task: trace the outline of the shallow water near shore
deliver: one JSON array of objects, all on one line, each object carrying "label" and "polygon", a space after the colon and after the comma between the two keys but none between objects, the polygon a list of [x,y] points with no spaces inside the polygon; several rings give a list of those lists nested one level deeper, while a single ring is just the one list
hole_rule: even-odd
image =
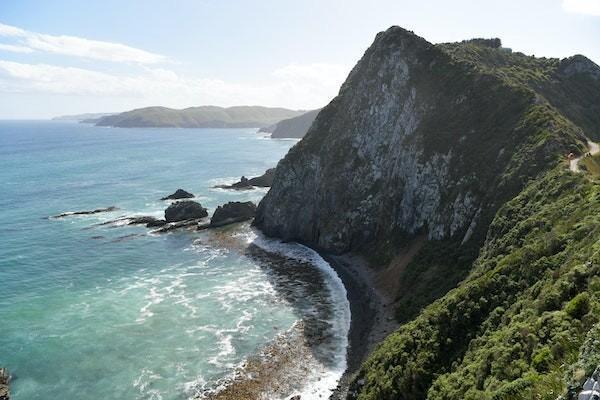
[{"label": "shallow water near shore", "polygon": [[[260,200],[266,190],[230,191],[210,188],[216,184],[229,183],[243,175],[255,177],[274,165],[296,141],[266,140],[253,129],[110,129],[72,123],[46,122],[0,122],[0,244],[0,364],[13,373],[12,392],[15,400],[58,398],[66,400],[108,398],[139,399],[183,399],[211,395],[243,376],[247,366],[283,341],[292,339],[301,325],[308,348],[306,363],[317,367],[315,375],[308,374],[293,387],[267,390],[272,398],[303,392],[303,398],[326,396],[345,366],[349,309],[341,281],[317,254],[301,246],[264,239],[246,224],[219,234],[180,232],[163,235],[150,234],[147,228],[101,223],[124,216],[143,215],[161,216],[167,203],[157,200],[180,187],[193,193],[209,211],[228,201]],[[53,219],[47,217],[65,212],[96,209],[115,205],[117,211]],[[309,297],[299,278],[305,273],[319,279]]]}]

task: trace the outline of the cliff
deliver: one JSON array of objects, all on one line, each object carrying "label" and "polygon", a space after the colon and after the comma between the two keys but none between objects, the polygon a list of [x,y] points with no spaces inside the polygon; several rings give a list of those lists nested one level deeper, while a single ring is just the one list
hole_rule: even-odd
[{"label": "cliff", "polygon": [[[600,136],[600,67],[581,55],[562,60],[531,57],[502,47],[499,39],[483,39],[435,45],[397,26],[380,33],[350,74],[336,98],[319,113],[305,137],[278,163],[271,189],[259,205],[254,223],[268,235],[299,241],[326,252],[363,254],[394,289],[396,315],[403,324],[368,358],[355,379],[348,397],[362,399],[493,399],[573,397],[600,361],[600,352],[595,334],[599,329],[600,291],[596,276],[600,270],[599,247],[598,179],[592,172],[577,174],[567,170],[566,154],[587,152],[586,140]],[[408,246],[425,238],[413,257],[397,268],[394,261]]]},{"label": "cliff", "polygon": [[201,106],[179,110],[162,107],[150,107],[138,109],[114,115],[102,117],[96,122],[96,126],[127,127],[167,127],[190,128],[253,128],[267,126],[278,122],[284,119],[299,115],[303,112],[280,108],[274,108],[255,106],[240,106],[227,108],[212,106]]},{"label": "cliff", "polygon": [[[582,151],[583,131],[565,118],[530,86],[514,84],[456,55],[443,45],[435,46],[410,32],[394,27],[379,35],[352,71],[335,99],[320,112],[305,138],[290,151],[277,167],[273,186],[259,206],[256,223],[268,235],[304,242],[325,250],[337,253],[401,241],[423,231],[429,239],[482,240],[488,225],[499,206],[518,193],[529,179],[553,163],[564,153]],[[461,45],[468,48],[481,47],[468,42]]]}]

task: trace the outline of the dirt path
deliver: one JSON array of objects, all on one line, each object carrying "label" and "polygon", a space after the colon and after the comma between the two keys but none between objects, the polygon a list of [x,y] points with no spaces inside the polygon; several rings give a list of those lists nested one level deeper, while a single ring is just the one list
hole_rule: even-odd
[{"label": "dirt path", "polygon": [[[580,172],[579,163],[585,156],[585,154],[581,156],[570,160],[569,163],[569,169],[573,172],[577,173]],[[600,152],[600,145],[597,143],[588,140],[587,144],[588,144],[589,152],[592,156]]]}]

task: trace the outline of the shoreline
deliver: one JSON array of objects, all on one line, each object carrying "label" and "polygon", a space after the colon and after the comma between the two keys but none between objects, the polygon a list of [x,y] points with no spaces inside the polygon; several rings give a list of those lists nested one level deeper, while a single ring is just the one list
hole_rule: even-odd
[{"label": "shoreline", "polygon": [[346,290],[351,312],[351,320],[350,329],[348,334],[347,367],[339,381],[337,387],[331,395],[329,400],[341,400],[346,398],[350,383],[362,364],[378,344],[388,335],[397,329],[399,325],[394,319],[393,301],[376,288],[374,271],[363,258],[352,254],[334,255],[317,251],[322,258],[330,265],[339,276],[343,283]]}]

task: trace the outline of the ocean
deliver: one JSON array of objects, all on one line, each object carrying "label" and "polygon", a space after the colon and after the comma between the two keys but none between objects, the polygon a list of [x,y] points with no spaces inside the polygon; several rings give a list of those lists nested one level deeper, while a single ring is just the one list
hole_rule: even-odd
[{"label": "ocean", "polygon": [[[266,139],[254,129],[110,129],[75,123],[50,121],[1,121],[0,134],[0,364],[12,373],[11,389],[14,400],[46,399],[79,400],[104,398],[123,399],[231,399],[236,389],[248,393],[248,398],[285,398],[300,393],[303,399],[326,398],[345,369],[350,312],[344,288],[338,276],[318,254],[301,245],[265,238],[247,223],[205,232],[177,231],[160,235],[143,226],[128,226],[118,218],[146,215],[160,217],[169,203],[158,199],[183,187],[212,214],[216,207],[229,201],[259,201],[267,189],[240,191],[214,189],[215,185],[234,182],[241,176],[257,176],[275,165],[296,141]],[[115,211],[55,218],[47,218],[61,213],[110,207],[118,207]],[[249,377],[265,376],[258,388]]]}]

